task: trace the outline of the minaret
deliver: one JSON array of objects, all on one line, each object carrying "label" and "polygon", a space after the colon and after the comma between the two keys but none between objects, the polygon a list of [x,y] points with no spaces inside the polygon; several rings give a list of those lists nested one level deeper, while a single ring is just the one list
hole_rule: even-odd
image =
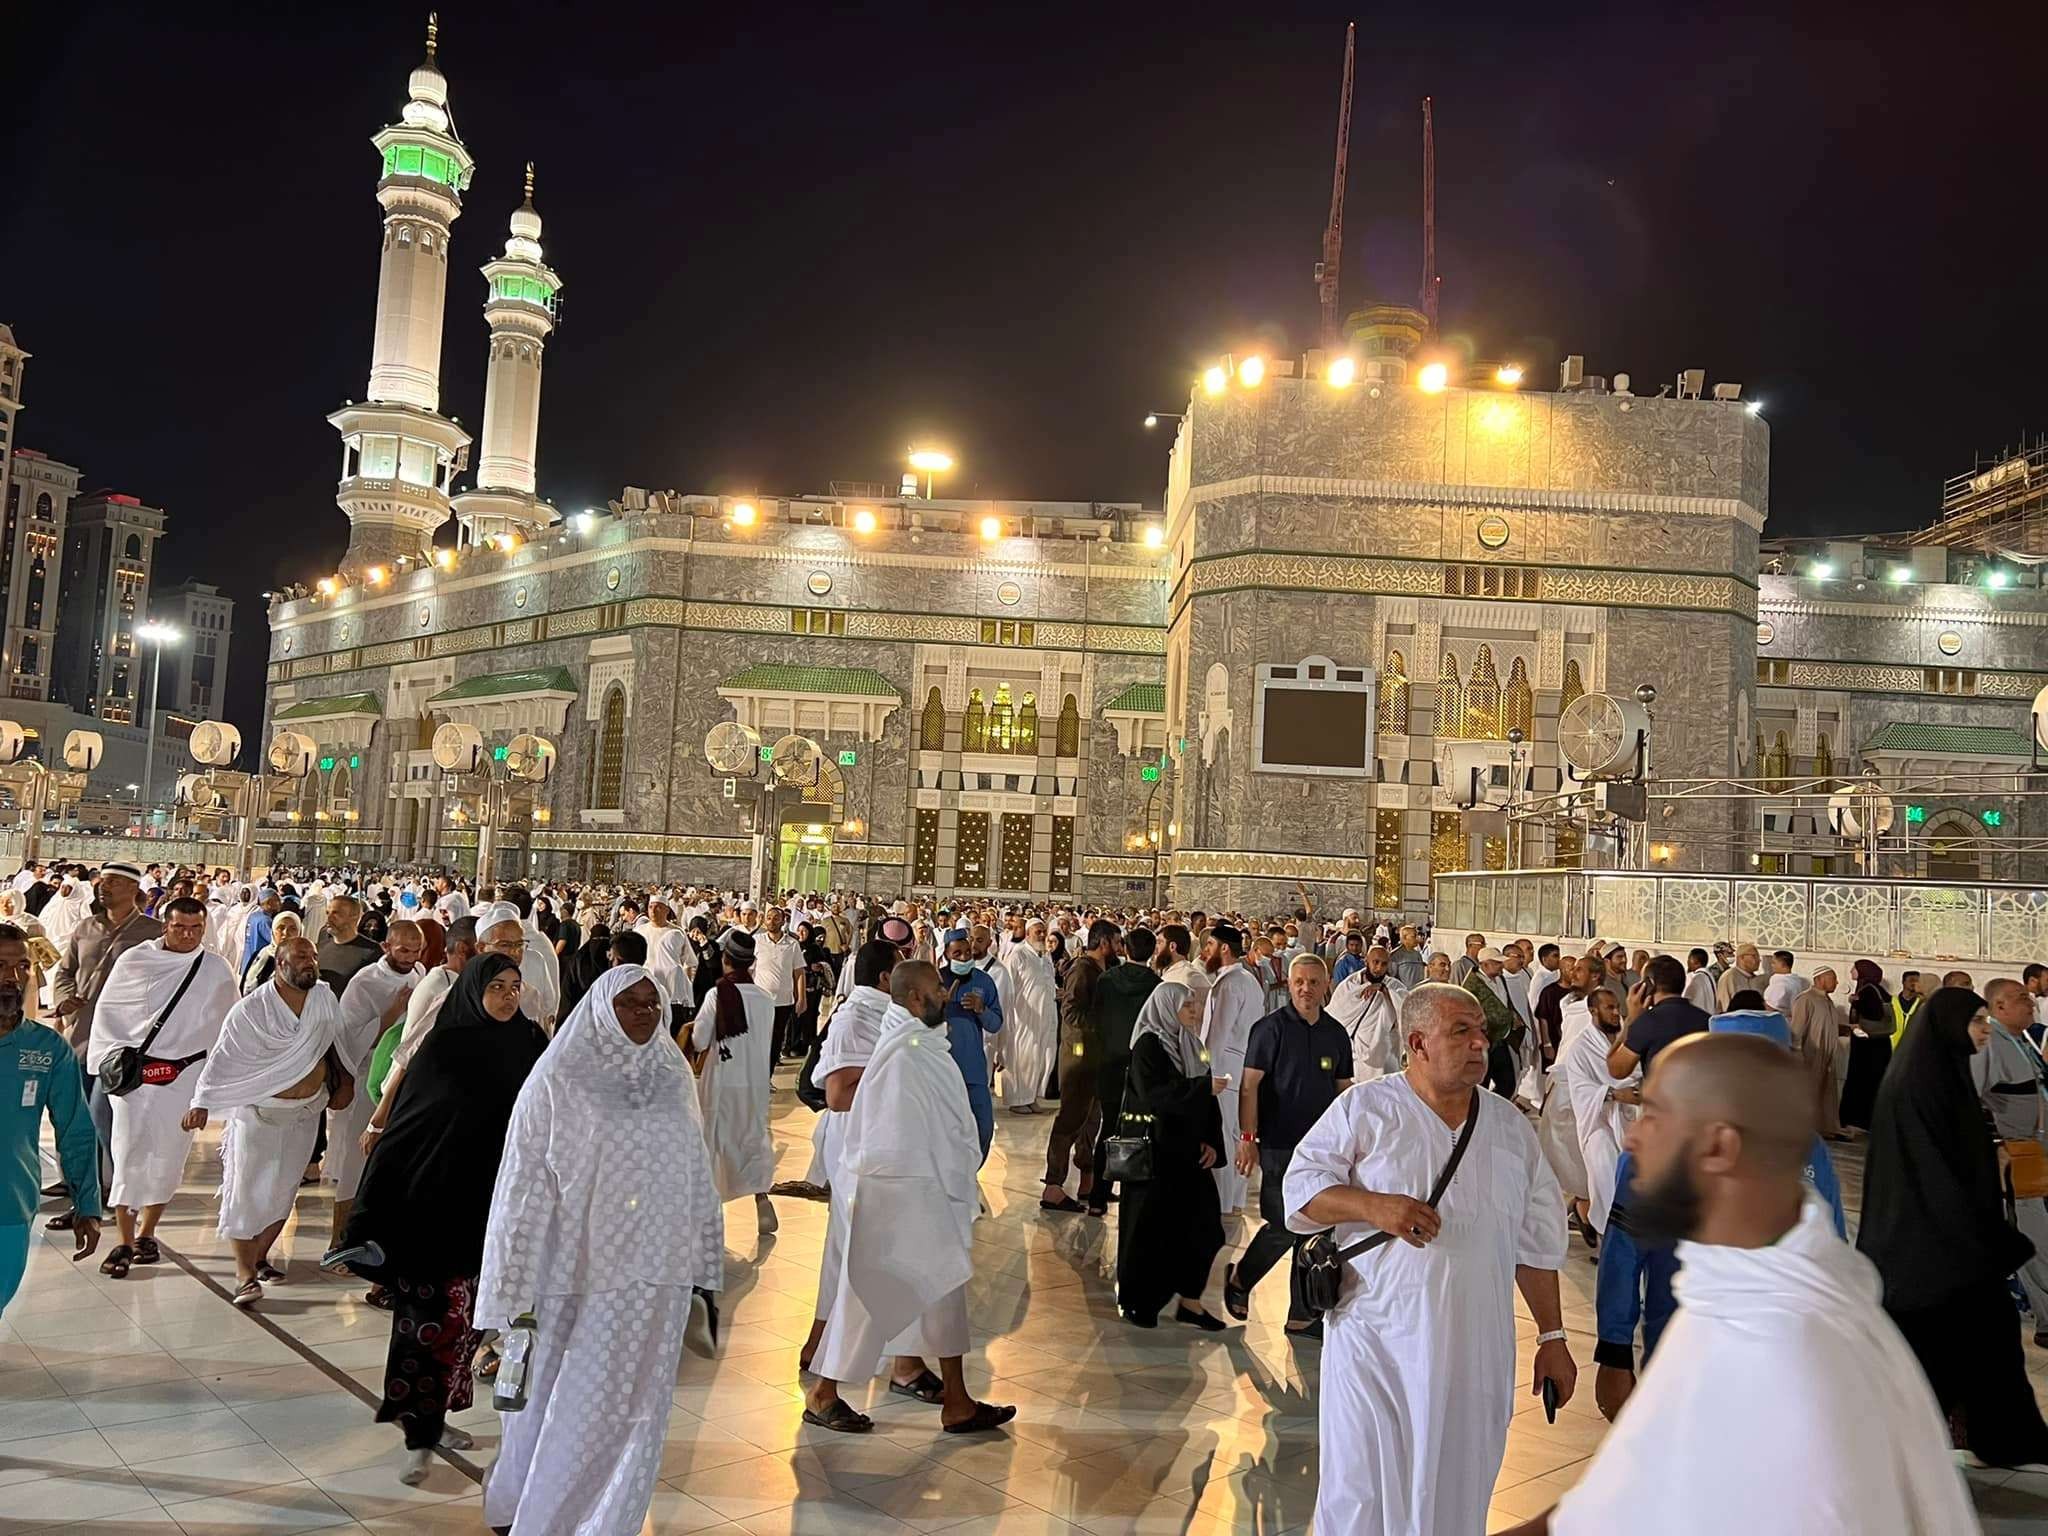
[{"label": "minaret", "polygon": [[344,438],[344,456],[337,500],[352,524],[342,568],[347,575],[427,558],[434,532],[448,517],[453,477],[466,466],[469,436],[438,413],[439,369],[450,231],[473,171],[473,160],[457,135],[448,108],[448,85],[436,62],[437,24],[429,15],[426,60],[412,72],[401,117],[372,138],[383,160],[376,195],[385,212],[372,362],[365,404],[348,406],[328,418]]},{"label": "minaret", "polygon": [[478,544],[506,538],[523,541],[559,520],[554,508],[536,498],[536,452],[543,352],[554,325],[560,277],[544,263],[540,241],[542,222],[533,204],[533,165],[527,163],[524,203],[511,216],[503,255],[481,268],[488,284],[484,313],[491,334],[477,488],[453,501],[465,543]]}]

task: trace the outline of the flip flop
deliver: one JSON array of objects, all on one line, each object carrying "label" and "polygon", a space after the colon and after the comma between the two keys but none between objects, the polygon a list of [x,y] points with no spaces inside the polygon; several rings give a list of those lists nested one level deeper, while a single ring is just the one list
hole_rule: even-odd
[{"label": "flip flop", "polygon": [[54,1231],[72,1231],[75,1223],[75,1212],[67,1212],[49,1220],[45,1225],[45,1230]]},{"label": "flip flop", "polygon": [[927,1369],[908,1382],[890,1381],[888,1390],[893,1394],[909,1397],[924,1403],[936,1405],[942,1402],[944,1397],[943,1380]]},{"label": "flip flop", "polygon": [[1049,1202],[1041,1199],[1038,1206],[1042,1211],[1060,1213],[1081,1213],[1087,1208],[1071,1196],[1063,1193],[1059,1202]]},{"label": "flip flop", "polygon": [[101,1274],[117,1279],[121,1279],[127,1276],[135,1259],[135,1250],[127,1244],[119,1244],[107,1254],[100,1267]]},{"label": "flip flop", "polygon": [[263,1290],[259,1283],[253,1280],[241,1285],[231,1298],[231,1304],[238,1308],[247,1309],[263,1298]]},{"label": "flip flop", "polygon": [[474,1374],[476,1381],[493,1382],[499,1371],[501,1360],[495,1350],[487,1350],[484,1359],[475,1365]]},{"label": "flip flop", "polygon": [[138,1238],[134,1246],[136,1264],[152,1265],[160,1262],[162,1257],[160,1245],[156,1239],[148,1237]]},{"label": "flip flop", "polygon": [[287,1277],[284,1271],[266,1262],[258,1265],[255,1273],[257,1281],[264,1283],[279,1283],[285,1281]]},{"label": "flip flop", "polygon": [[852,1409],[843,1399],[836,1399],[831,1407],[822,1414],[806,1406],[802,1414],[802,1423],[835,1432],[853,1434],[865,1434],[872,1430],[873,1422],[868,1416]]},{"label": "flip flop", "polygon": [[985,1403],[977,1403],[973,1417],[960,1423],[942,1426],[944,1432],[951,1434],[965,1434],[984,1433],[998,1428],[1014,1419],[1016,1415],[1015,1406],[1001,1406]]}]

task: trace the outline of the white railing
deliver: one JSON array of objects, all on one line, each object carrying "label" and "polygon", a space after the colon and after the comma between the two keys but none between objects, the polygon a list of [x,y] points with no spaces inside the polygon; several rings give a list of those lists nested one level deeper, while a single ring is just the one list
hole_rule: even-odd
[{"label": "white railing", "polygon": [[1439,929],[1536,936],[1603,937],[1675,950],[1725,940],[1771,949],[1880,957],[1900,955],[2016,964],[2048,956],[2048,887],[1982,883],[1960,884],[1819,877],[1687,875],[1603,870],[1539,870],[1506,872],[1468,871],[1434,876],[1434,922]]}]

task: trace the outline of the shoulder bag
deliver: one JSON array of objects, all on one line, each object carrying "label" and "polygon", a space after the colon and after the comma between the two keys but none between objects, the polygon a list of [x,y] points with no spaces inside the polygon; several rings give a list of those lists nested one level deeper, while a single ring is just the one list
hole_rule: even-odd
[{"label": "shoulder bag", "polygon": [[[1155,1149],[1151,1134],[1152,1116],[1131,1111],[1128,1106],[1131,1082],[1127,1072],[1123,1097],[1120,1103],[1116,1135],[1103,1140],[1105,1178],[1121,1184],[1149,1182],[1153,1177]],[[1130,1134],[1127,1128],[1135,1123],[1144,1126],[1144,1134]]]},{"label": "shoulder bag", "polygon": [[97,1074],[102,1092],[111,1097],[126,1096],[144,1083],[149,1049],[195,978],[206,954],[203,948],[197,955],[166,1006],[159,1014],[139,1046],[122,1046],[109,1051],[102,1060]]},{"label": "shoulder bag", "polygon": [[[1378,1232],[1340,1249],[1329,1230],[1308,1237],[1298,1244],[1291,1274],[1293,1307],[1298,1315],[1316,1319],[1338,1303],[1343,1275],[1350,1260],[1392,1241],[1392,1233]],[[1477,1124],[1480,1096],[1488,1090],[1481,1087],[1473,1090],[1472,1103],[1448,1160],[1425,1202],[1434,1211],[1460,1164]]]}]

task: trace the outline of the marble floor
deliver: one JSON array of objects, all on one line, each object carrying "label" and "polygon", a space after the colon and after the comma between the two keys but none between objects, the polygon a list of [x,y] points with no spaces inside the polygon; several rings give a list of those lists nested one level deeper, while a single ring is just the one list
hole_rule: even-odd
[{"label": "marble floor", "polygon": [[[803,1427],[795,1355],[811,1319],[825,1211],[820,1203],[779,1199],[780,1233],[760,1239],[747,1204],[730,1205],[728,1289],[719,1357],[683,1359],[649,1529],[664,1536],[952,1532],[967,1536],[1186,1536],[1303,1531],[1312,1517],[1317,1461],[1317,1347],[1286,1339],[1281,1276],[1260,1288],[1249,1325],[1214,1337],[1168,1323],[1149,1333],[1121,1324],[1113,1306],[1114,1224],[1041,1214],[1036,1203],[1047,1117],[1002,1116],[982,1185],[992,1213],[978,1225],[970,1384],[1020,1410],[1009,1435],[960,1442],[939,1435],[936,1410],[880,1394],[871,1437],[841,1437]],[[228,1306],[232,1264],[213,1230],[214,1139],[202,1136],[162,1231],[166,1262],[112,1282],[51,1238],[36,1243],[24,1288],[0,1325],[0,1534],[54,1529],[221,1536],[325,1530],[427,1535],[483,1531],[477,1482],[495,1450],[496,1416],[484,1406],[456,1418],[478,1441],[473,1453],[442,1455],[422,1487],[401,1486],[398,1431],[372,1422],[390,1318],[360,1303],[361,1283],[324,1278],[311,1266],[326,1239],[330,1192],[308,1187],[287,1235],[292,1273],[250,1317]],[[1489,1524],[1497,1530],[1546,1508],[1574,1479],[1604,1432],[1591,1395],[1592,1266],[1576,1243],[1564,1284],[1584,1389],[1552,1426],[1529,1398],[1515,1416]],[[2048,1531],[2048,1476],[1971,1474],[1987,1532]],[[784,1073],[773,1106],[782,1176],[802,1176],[813,1116],[794,1102]],[[1519,1371],[1526,1376],[1534,1327],[1519,1316]],[[2038,1386],[2048,1389],[2048,1353],[2029,1348]]]}]

